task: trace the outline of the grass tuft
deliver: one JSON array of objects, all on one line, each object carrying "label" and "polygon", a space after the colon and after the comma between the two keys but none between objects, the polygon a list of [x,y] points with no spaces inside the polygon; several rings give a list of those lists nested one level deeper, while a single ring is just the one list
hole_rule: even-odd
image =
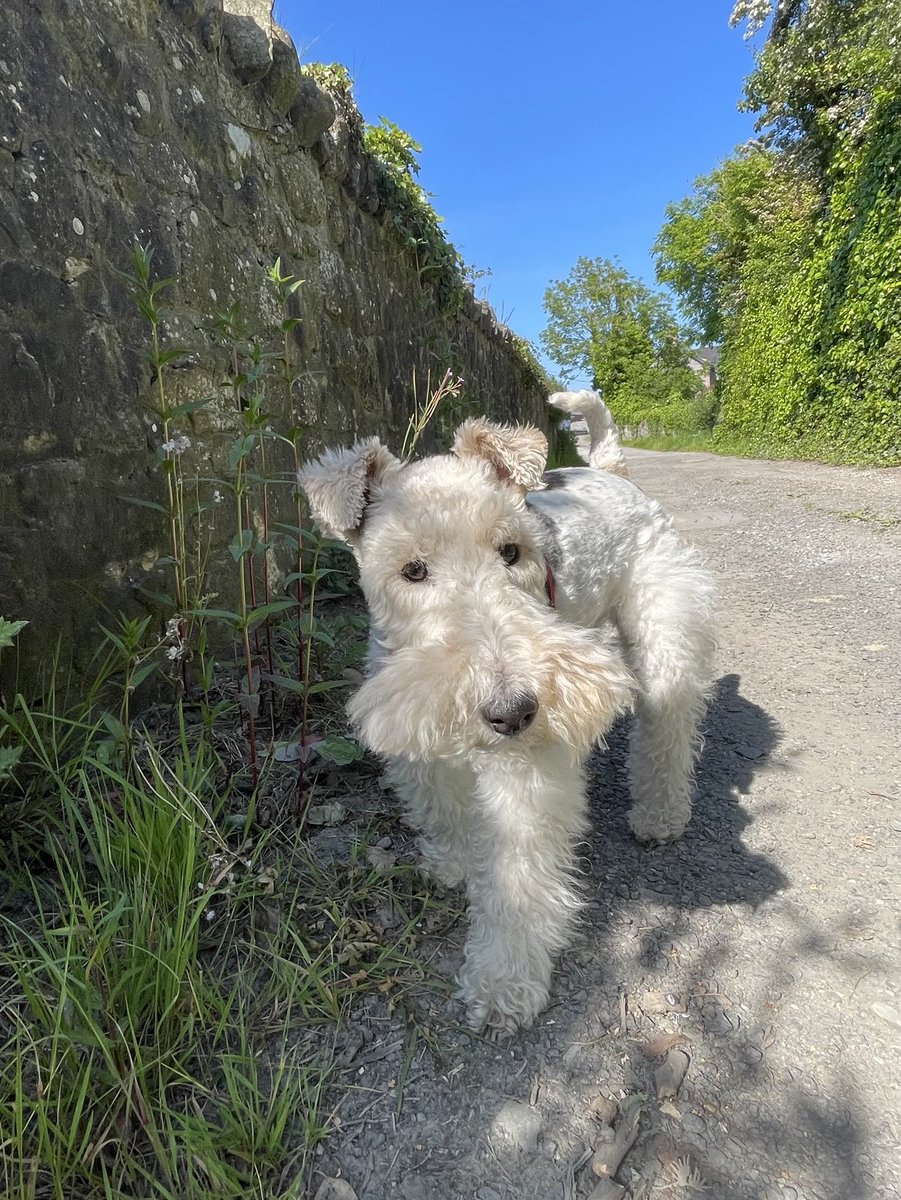
[{"label": "grass tuft", "polygon": [[426,923],[447,916],[412,866],[369,854],[366,835],[352,836],[342,853],[328,857],[297,838],[291,821],[258,827],[201,724],[188,722],[182,701],[176,707],[174,731],[164,738],[135,726],[128,761],[100,718],[30,709],[21,698],[6,715],[6,729],[22,733],[17,790],[0,802],[9,834],[0,851],[0,875],[8,884],[0,908],[0,1194],[14,1200],[87,1200],[134,1195],[183,1200],[218,1197],[297,1197],[305,1194],[314,1150],[331,1129],[339,1072],[335,1048],[359,998],[376,994],[389,1012],[415,1005],[438,986],[421,961],[420,943]]},{"label": "grass tuft", "polygon": [[773,460],[809,461],[831,465],[881,467],[901,465],[901,452],[892,455],[878,454],[854,446],[833,444],[817,438],[801,438],[793,442],[775,441],[765,438],[738,434],[718,428],[698,431],[677,431],[623,439],[625,445],[638,449],[662,451],[704,452],[718,455]]}]

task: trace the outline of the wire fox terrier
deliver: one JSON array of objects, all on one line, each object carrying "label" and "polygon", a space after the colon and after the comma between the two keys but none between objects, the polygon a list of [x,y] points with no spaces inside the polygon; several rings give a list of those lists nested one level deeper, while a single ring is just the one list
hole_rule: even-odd
[{"label": "wire fox terrier", "polygon": [[[479,417],[458,428],[451,454],[401,463],[375,437],[306,464],[299,478],[322,531],[347,542],[355,555],[372,622],[367,678],[349,703],[349,714],[367,747],[387,758],[389,778],[418,829],[424,866],[443,885],[466,883],[470,924],[459,982],[470,1024],[499,1035],[530,1024],[547,1003],[554,957],[566,946],[580,903],[575,881],[575,845],[587,832],[583,759],[622,711],[634,706],[637,716],[630,749],[631,830],[643,842],[667,842],[681,835],[690,819],[692,777],[711,666],[712,583],[694,550],[680,540],[664,510],[624,477],[590,467],[546,471],[547,440],[539,428],[496,424]],[[613,419],[594,392],[554,396],[557,406],[586,413],[595,439],[607,437]],[[622,651],[602,629],[611,624],[619,631]]]}]

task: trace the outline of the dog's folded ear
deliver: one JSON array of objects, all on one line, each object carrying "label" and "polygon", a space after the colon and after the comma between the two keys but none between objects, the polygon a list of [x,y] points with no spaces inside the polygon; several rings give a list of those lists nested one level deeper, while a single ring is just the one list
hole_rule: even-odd
[{"label": "dog's folded ear", "polygon": [[350,448],[326,451],[319,459],[307,463],[299,471],[299,483],[307,496],[312,514],[322,531],[329,536],[351,542],[360,529],[372,489],[402,465],[374,436]]},{"label": "dog's folded ear", "polygon": [[546,467],[548,443],[544,433],[536,427],[529,425],[501,425],[482,418],[470,418],[457,429],[452,450],[460,458],[477,458],[487,462],[500,480],[509,483],[525,492],[539,487]]}]

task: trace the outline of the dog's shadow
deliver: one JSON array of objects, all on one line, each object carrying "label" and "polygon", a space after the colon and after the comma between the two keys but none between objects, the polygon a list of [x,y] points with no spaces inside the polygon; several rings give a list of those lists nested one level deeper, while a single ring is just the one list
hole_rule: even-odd
[{"label": "dog's shadow", "polygon": [[741,834],[754,818],[741,800],[750,793],[754,776],[769,764],[783,734],[775,718],[740,694],[738,675],[730,674],[717,681],[704,725],[704,746],[697,768],[692,822],[683,838],[672,846],[648,849],[637,844],[627,828],[626,815],[630,802],[626,769],[630,720],[620,722],[609,735],[607,749],[596,752],[589,765],[589,796],[595,833],[589,853],[593,877],[602,881],[601,890],[625,898],[649,891],[681,908],[740,903],[756,905],[787,885],[787,879],[773,862],[743,845]]}]

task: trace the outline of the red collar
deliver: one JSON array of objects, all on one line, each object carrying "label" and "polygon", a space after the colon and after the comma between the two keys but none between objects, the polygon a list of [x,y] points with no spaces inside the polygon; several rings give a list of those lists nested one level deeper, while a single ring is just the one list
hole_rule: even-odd
[{"label": "red collar", "polygon": [[556,590],[556,585],[555,578],[550,564],[546,559],[546,574],[545,587],[551,609],[557,609]]}]

